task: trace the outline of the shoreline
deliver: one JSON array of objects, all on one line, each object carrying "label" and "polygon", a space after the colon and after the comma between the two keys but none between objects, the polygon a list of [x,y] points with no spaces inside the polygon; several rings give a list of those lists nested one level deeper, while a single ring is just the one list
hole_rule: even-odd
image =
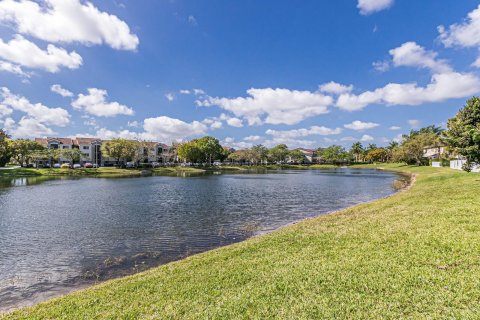
[{"label": "shoreline", "polygon": [[[278,227],[274,229],[261,232],[261,231],[241,241],[218,247],[205,251],[184,257],[180,259],[170,261],[166,263],[158,265],[144,271],[127,275],[104,280],[91,284],[84,284],[79,287],[63,288],[62,293],[58,294],[54,294],[45,299],[39,299],[35,302],[31,303],[27,303],[20,306],[15,306],[4,310],[0,309],[0,317],[7,316],[13,312],[27,308],[31,308],[54,299],[58,299],[77,292],[88,290],[100,285],[110,282],[124,279],[154,270],[160,267],[179,262],[200,255],[217,250],[226,248],[240,244],[253,239],[256,239],[279,232],[286,228],[311,220],[315,220],[322,216],[333,215],[342,211],[349,210],[362,205],[369,204],[394,196],[400,193],[408,191],[412,187],[416,181],[416,174],[408,174],[392,170],[384,170],[379,168],[357,167],[352,169],[356,169],[379,170],[392,172],[400,176],[404,176],[408,177],[408,184],[401,188],[395,190],[392,194],[371,200],[362,202],[346,207],[318,214],[314,216],[300,219]],[[296,170],[294,169],[283,169],[286,170]],[[316,170],[313,168],[309,170]]]}]

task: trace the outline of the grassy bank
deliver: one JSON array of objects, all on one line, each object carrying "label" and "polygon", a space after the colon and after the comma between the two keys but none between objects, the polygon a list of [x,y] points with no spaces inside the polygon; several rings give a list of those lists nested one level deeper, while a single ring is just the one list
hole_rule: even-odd
[{"label": "grassy bank", "polygon": [[75,319],[107,318],[188,319],[272,318],[287,319],[344,318],[381,319],[416,318],[477,318],[480,313],[480,175],[435,168],[382,165],[383,168],[418,174],[415,185],[408,190],[387,198],[298,223],[269,234],[253,238],[244,242],[197,255],[132,276],[108,282],[7,315],[6,319],[70,318]]},{"label": "grassy bank", "polygon": [[62,169],[44,168],[40,169],[32,168],[19,168],[4,170],[0,170],[0,177],[32,176],[75,176],[79,177],[83,176],[98,177],[114,177],[135,176],[139,176],[143,173],[141,171],[162,174],[183,172],[194,173],[200,173],[206,171],[201,169],[196,168],[182,167],[160,168],[141,170],[143,169],[125,169],[110,167],[104,167],[96,169],[87,169],[83,168],[79,169]]}]

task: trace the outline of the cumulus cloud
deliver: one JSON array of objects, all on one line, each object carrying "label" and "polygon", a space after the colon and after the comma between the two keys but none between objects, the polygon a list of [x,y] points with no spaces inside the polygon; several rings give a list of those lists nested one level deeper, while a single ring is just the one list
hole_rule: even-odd
[{"label": "cumulus cloud", "polygon": [[171,102],[175,99],[175,95],[172,93],[167,93],[166,95],[165,93],[165,98],[170,102]]},{"label": "cumulus cloud", "polygon": [[65,49],[57,47],[51,44],[47,45],[47,50],[42,49],[32,42],[19,35],[17,35],[7,43],[0,39],[0,58],[7,60],[17,65],[34,69],[40,69],[54,73],[59,71],[63,67],[71,69],[77,69],[82,63],[82,57],[74,51],[68,53]]},{"label": "cumulus cloud", "polygon": [[353,85],[343,85],[339,83],[332,81],[327,83],[326,83],[319,86],[319,91],[322,92],[334,94],[339,94],[351,92],[353,89]]},{"label": "cumulus cloud", "polygon": [[130,108],[117,102],[109,102],[106,100],[107,96],[107,91],[95,88],[88,88],[88,94],[79,94],[76,100],[72,101],[72,107],[78,110],[83,110],[86,112],[95,116],[106,117],[111,117],[119,115],[133,115],[134,113],[133,109]]},{"label": "cumulus cloud", "polygon": [[18,95],[12,94],[8,88],[2,86],[1,91],[1,95],[3,99],[0,104],[15,110],[26,113],[30,118],[25,118],[24,123],[29,123],[30,125],[34,122],[26,120],[33,119],[40,123],[53,125],[63,127],[67,125],[70,121],[70,115],[67,110],[60,108],[50,108],[40,103],[32,103],[26,98]]},{"label": "cumulus cloud", "polygon": [[260,136],[256,135],[249,135],[251,136],[244,137],[243,140],[252,142],[257,141],[258,141],[262,138]]},{"label": "cumulus cloud", "polygon": [[406,42],[400,46],[389,51],[390,55],[391,55],[394,66],[406,66],[422,68],[426,68],[438,73],[442,73],[451,72],[452,70],[446,60],[441,59],[437,59],[438,54],[435,52],[427,50],[421,46],[414,42]]},{"label": "cumulus cloud", "polygon": [[281,131],[269,129],[266,132],[266,134],[273,136],[277,138],[286,139],[291,139],[299,137],[304,137],[308,136],[319,135],[323,136],[340,134],[342,132],[342,128],[337,128],[333,129],[322,126],[313,126],[309,128],[305,128]]},{"label": "cumulus cloud", "polygon": [[442,25],[438,27],[439,37],[443,44],[447,47],[457,46],[464,47],[476,47],[480,46],[480,4],[477,8],[470,12],[469,11],[467,18],[463,22],[450,25],[449,27],[442,26]]},{"label": "cumulus cloud", "polygon": [[167,143],[175,141],[180,141],[188,137],[198,136],[206,133],[208,129],[206,125],[198,121],[194,121],[190,123],[177,119],[164,116],[152,118],[146,118],[143,123],[143,131],[137,132],[126,130],[115,131],[104,128],[99,129],[96,133],[96,136],[105,139],[119,138],[132,139],[136,139],[152,141],[157,141]]},{"label": "cumulus cloud", "polygon": [[21,76],[25,78],[29,78],[30,76],[30,74],[24,71],[19,65],[13,64],[9,62],[0,60],[0,71],[4,71],[7,72]]},{"label": "cumulus cloud", "polygon": [[45,0],[40,2],[25,0],[21,1],[5,0],[0,2],[0,22],[13,27],[19,33],[28,35],[45,41],[67,43],[75,42],[89,45],[106,44],[115,49],[128,50],[135,50],[139,43],[138,37],[131,33],[129,26],[116,16],[99,10],[90,2],[85,2],[78,0]]},{"label": "cumulus cloud", "polygon": [[375,139],[371,136],[366,134],[364,135],[360,138],[361,143],[362,142],[367,142],[372,141]]},{"label": "cumulus cloud", "polygon": [[384,10],[389,8],[394,4],[394,0],[358,0],[357,8],[359,9],[361,14],[363,15],[367,15]]},{"label": "cumulus cloud", "polygon": [[138,121],[131,121],[133,122],[128,121],[127,124],[128,127],[138,127],[139,125]]},{"label": "cumulus cloud", "polygon": [[209,97],[201,101],[197,101],[197,105],[202,106],[217,106],[231,112],[237,117],[246,119],[249,125],[260,124],[264,123],[271,124],[296,124],[307,118],[328,112],[328,106],[332,104],[333,99],[329,96],[316,92],[291,90],[287,89],[274,89],[270,88],[260,89],[252,89],[247,90],[248,97],[227,98]]},{"label": "cumulus cloud", "polygon": [[390,69],[390,65],[389,61],[375,61],[377,62],[373,62],[372,65],[375,70],[379,72],[385,72],[389,70]]},{"label": "cumulus cloud", "polygon": [[10,128],[9,130],[12,135],[17,138],[21,138],[49,136],[56,134],[57,133],[36,119],[27,117],[22,117],[16,125],[12,118],[8,125]]},{"label": "cumulus cloud", "polygon": [[70,91],[64,88],[60,85],[59,84],[55,84],[50,87],[51,91],[60,95],[63,97],[72,97],[73,95],[74,94]]},{"label": "cumulus cloud", "polygon": [[353,123],[343,125],[345,128],[353,130],[360,131],[371,129],[379,126],[379,124],[371,122],[364,122],[357,120],[356,120],[352,122]]},{"label": "cumulus cloud", "polygon": [[366,91],[358,95],[352,94],[344,94],[340,95],[335,105],[342,109],[350,111],[360,110],[370,104],[403,105],[417,105],[425,103],[438,102],[454,98],[463,98],[480,92],[480,79],[475,75],[468,73],[449,72],[440,74],[433,74],[430,83],[424,87],[416,85],[418,83],[404,83],[406,84],[391,83],[381,88],[371,91]]}]

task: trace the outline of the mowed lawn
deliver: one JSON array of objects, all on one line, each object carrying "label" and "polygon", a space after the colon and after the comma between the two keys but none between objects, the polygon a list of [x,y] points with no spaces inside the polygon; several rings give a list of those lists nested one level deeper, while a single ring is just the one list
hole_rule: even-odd
[{"label": "mowed lawn", "polygon": [[263,318],[294,319],[340,318],[385,319],[411,318],[432,319],[467,319],[480,317],[480,174],[458,172],[448,169],[420,168],[386,164],[384,167],[418,174],[415,185],[408,190],[387,198],[302,222],[244,242],[197,255],[132,276],[111,281],[7,315],[5,319],[55,319],[59,318],[78,319],[124,318],[129,319],[239,319]]}]

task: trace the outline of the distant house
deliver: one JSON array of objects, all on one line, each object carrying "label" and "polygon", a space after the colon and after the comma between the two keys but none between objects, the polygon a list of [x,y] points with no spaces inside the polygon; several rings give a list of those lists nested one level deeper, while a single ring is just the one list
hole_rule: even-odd
[{"label": "distant house", "polygon": [[[102,140],[98,138],[85,138],[81,137],[73,138],[65,138],[49,137],[47,138],[35,138],[35,141],[40,144],[49,149],[71,149],[76,148],[80,150],[83,155],[80,161],[81,164],[88,162],[102,166],[110,166],[118,164],[116,159],[105,157],[102,155],[101,148],[102,144],[109,140]],[[139,161],[148,163],[155,162],[164,163],[177,161],[176,153],[174,149],[163,143],[155,142],[141,142],[140,147],[139,154],[144,156],[140,157]],[[69,159],[60,158],[58,163],[65,163],[69,162]],[[43,164],[50,163],[51,159],[46,161],[41,161],[37,164]]]},{"label": "distant house", "polygon": [[[304,157],[304,159],[300,162],[305,163],[311,163],[315,162],[315,150],[311,149],[301,148],[297,148],[293,150],[297,150],[303,153]],[[294,162],[292,158],[288,156],[287,158],[287,162]]]},{"label": "distant house", "polygon": [[442,145],[438,145],[434,146],[428,146],[423,148],[423,157],[430,159],[441,159],[445,154],[446,156],[446,146]]}]

